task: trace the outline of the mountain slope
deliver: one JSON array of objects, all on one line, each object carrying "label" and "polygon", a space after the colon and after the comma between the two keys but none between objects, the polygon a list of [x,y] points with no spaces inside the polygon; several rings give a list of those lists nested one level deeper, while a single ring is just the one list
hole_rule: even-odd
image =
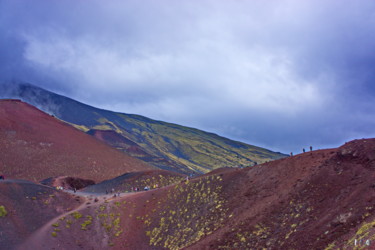
[{"label": "mountain slope", "polygon": [[27,181],[15,180],[0,181],[0,208],[2,208],[0,212],[0,249],[15,249],[15,247],[33,234],[35,230],[41,227],[50,220],[67,211],[71,211],[83,202],[79,197],[75,198],[71,195],[57,190],[53,188],[40,185]]},{"label": "mountain slope", "polygon": [[120,152],[82,132],[26,103],[15,100],[0,100],[0,173],[13,178],[19,178],[33,180],[40,180],[54,176],[77,176],[95,181],[99,181],[115,177],[128,172],[147,170],[154,169],[154,167]]},{"label": "mountain slope", "polygon": [[[145,192],[122,193],[120,197],[105,195],[92,196],[93,203],[88,204],[75,213],[67,215],[64,219],[57,217],[49,227],[39,235],[38,241],[32,237],[26,240],[25,245],[29,246],[29,242],[37,242],[35,249],[50,249],[57,246],[67,249],[241,249],[373,249],[375,234],[375,191],[374,187],[375,167],[375,139],[364,139],[350,142],[336,149],[319,150],[294,156],[244,169],[232,168],[219,169],[204,175],[161,188]],[[119,184],[117,178],[106,182],[106,188]],[[50,235],[56,231],[56,238]],[[121,182],[128,178],[123,176]],[[86,194],[77,192],[81,196]]]},{"label": "mountain slope", "polygon": [[[65,121],[70,123],[78,128],[95,136],[113,146],[138,158],[148,162],[159,168],[187,173],[195,172],[204,173],[214,169],[226,166],[249,166],[284,157],[285,155],[261,148],[232,140],[196,129],[150,119],[142,116],[119,113],[98,109],[28,84],[10,85],[7,90],[11,90],[8,96],[19,98]],[[109,130],[117,133],[117,140],[114,135],[107,137],[99,135],[98,130]],[[124,137],[128,143],[120,142],[119,137]]]}]

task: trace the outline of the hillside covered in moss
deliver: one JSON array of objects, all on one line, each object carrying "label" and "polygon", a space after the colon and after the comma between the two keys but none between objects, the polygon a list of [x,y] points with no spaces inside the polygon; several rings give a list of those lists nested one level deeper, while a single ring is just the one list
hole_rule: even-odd
[{"label": "hillside covered in moss", "polygon": [[251,166],[284,157],[285,155],[262,148],[235,141],[210,133],[196,129],[160,121],[153,120],[142,116],[113,112],[96,108],[71,99],[28,84],[19,84],[12,87],[11,98],[19,98],[31,104],[89,134],[120,150],[162,169],[178,171],[184,173],[204,173],[220,167],[242,167]]}]

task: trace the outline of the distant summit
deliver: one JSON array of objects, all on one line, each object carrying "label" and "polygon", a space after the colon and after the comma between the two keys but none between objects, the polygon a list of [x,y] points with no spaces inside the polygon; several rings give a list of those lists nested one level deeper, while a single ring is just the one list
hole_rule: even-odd
[{"label": "distant summit", "polygon": [[153,120],[143,116],[114,112],[93,107],[29,84],[12,84],[2,91],[4,98],[16,98],[21,99],[93,136],[122,151],[162,169],[191,174],[198,173],[204,173],[222,167],[246,167],[285,157],[285,155],[262,148],[231,140],[212,133],[205,132],[200,130],[179,125]]}]

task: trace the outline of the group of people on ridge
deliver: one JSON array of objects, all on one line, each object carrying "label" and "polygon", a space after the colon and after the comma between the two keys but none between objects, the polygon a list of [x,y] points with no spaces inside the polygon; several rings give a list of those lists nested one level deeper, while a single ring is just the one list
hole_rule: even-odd
[{"label": "group of people on ridge", "polygon": [[[310,152],[314,149],[312,148],[314,147],[310,146]],[[303,153],[307,152],[306,151],[304,147],[303,149]],[[290,156],[293,156],[293,152],[292,153],[291,151]]]}]

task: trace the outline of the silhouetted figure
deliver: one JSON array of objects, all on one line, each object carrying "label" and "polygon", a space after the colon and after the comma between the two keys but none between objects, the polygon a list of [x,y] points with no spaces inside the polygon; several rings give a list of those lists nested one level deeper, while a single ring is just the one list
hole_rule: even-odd
[{"label": "silhouetted figure", "polygon": [[290,156],[293,156],[293,152],[292,153],[291,151]]},{"label": "silhouetted figure", "polygon": [[305,148],[303,148],[303,153],[305,153]]},{"label": "silhouetted figure", "polygon": [[313,148],[311,147],[313,146],[310,146],[310,150],[311,152]]}]

